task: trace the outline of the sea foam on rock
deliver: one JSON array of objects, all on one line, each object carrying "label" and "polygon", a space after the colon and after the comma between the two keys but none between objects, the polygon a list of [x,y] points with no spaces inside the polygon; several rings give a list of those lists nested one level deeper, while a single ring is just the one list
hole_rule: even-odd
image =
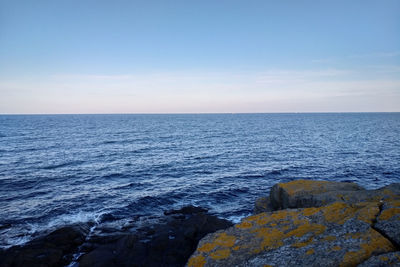
[{"label": "sea foam on rock", "polygon": [[[329,266],[356,266],[377,255],[384,255],[399,250],[398,242],[400,225],[400,184],[393,184],[377,190],[366,190],[353,183],[347,183],[304,180],[298,180],[287,183],[281,183],[272,187],[269,197],[264,197],[256,202],[255,212],[262,212],[246,218],[239,223],[227,229],[208,235],[200,241],[195,252],[188,261],[187,266]],[[391,263],[400,264],[400,259],[390,256]]]},{"label": "sea foam on rock", "polygon": [[[231,222],[209,214],[206,209],[192,206],[187,206],[180,209],[166,211],[157,223],[149,224],[138,229],[134,232],[128,231],[121,231],[117,229],[107,231],[107,235],[89,235],[89,225],[75,225],[63,227],[47,235],[33,240],[25,245],[12,247],[5,250],[0,250],[0,267],[50,267],[71,265],[83,267],[88,266],[184,266],[187,260],[194,251],[200,239],[207,234],[232,226]],[[107,221],[113,220],[113,216],[106,216]],[[80,254],[79,258],[73,257]]]}]

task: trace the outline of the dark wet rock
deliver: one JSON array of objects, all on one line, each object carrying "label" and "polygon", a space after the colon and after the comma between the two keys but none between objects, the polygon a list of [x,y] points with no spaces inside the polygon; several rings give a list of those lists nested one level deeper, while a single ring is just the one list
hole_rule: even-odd
[{"label": "dark wet rock", "polygon": [[392,253],[379,254],[381,255],[374,256],[369,259],[358,266],[359,267],[382,267],[391,266],[396,267],[400,266],[400,252],[390,252]]},{"label": "dark wet rock", "polygon": [[390,201],[385,201],[381,208],[382,210],[379,216],[378,216],[376,224],[374,225],[375,229],[384,235],[389,239],[400,249],[400,200],[392,200]]},{"label": "dark wet rock", "polygon": [[211,215],[207,214],[205,209],[189,206],[181,209],[167,212],[163,222],[159,224],[144,227],[140,229],[134,234],[126,234],[110,237],[95,237],[90,240],[90,245],[85,244],[83,247],[90,248],[79,260],[80,267],[91,266],[183,266],[189,257],[194,251],[199,240],[209,233],[232,226],[229,221],[223,220]]},{"label": "dark wet rock", "polygon": [[182,207],[182,208],[177,210],[173,210],[165,211],[164,214],[165,215],[179,214],[184,215],[199,213],[204,213],[208,212],[208,210],[204,208],[200,207],[196,207],[196,206],[189,205],[189,206]]},{"label": "dark wet rock", "polygon": [[71,226],[67,226],[56,230],[45,236],[33,240],[22,246],[15,246],[1,252],[0,255],[0,266],[4,267],[9,266],[55,266],[63,266],[69,263],[72,259],[72,255],[85,240],[85,238],[89,231],[89,225],[73,225]]}]

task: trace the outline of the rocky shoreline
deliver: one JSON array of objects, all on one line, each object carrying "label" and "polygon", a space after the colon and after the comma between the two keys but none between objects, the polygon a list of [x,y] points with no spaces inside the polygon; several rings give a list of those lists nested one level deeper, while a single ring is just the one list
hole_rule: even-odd
[{"label": "rocky shoreline", "polygon": [[259,198],[255,203],[254,214],[235,225],[228,221],[209,214],[206,209],[190,206],[177,210],[165,211],[161,222],[140,228],[135,232],[121,232],[100,236],[89,235],[92,224],[71,225],[56,230],[42,237],[33,240],[22,246],[17,246],[4,250],[0,250],[0,267],[23,266],[169,266],[298,266],[400,266],[400,183],[394,184],[375,190],[366,190],[357,184],[349,183],[305,180],[296,180],[288,183],[277,184],[271,188],[270,194]]},{"label": "rocky shoreline", "polygon": [[376,190],[367,190],[353,183],[301,180],[297,180],[287,183],[277,184],[271,188],[270,195],[259,199],[256,203],[255,210],[258,214],[245,218],[241,222],[227,229],[208,235],[201,240],[195,252],[188,261],[187,266],[331,266],[400,266],[400,183],[392,184]]}]

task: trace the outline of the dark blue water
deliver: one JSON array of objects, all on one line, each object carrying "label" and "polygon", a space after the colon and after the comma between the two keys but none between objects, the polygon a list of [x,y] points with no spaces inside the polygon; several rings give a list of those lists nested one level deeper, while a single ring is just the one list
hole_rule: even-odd
[{"label": "dark blue water", "polygon": [[112,215],[114,219],[106,227],[118,229],[132,227],[144,218],[156,218],[165,210],[191,204],[209,208],[212,213],[236,221],[251,213],[254,201],[257,197],[267,194],[270,186],[278,182],[301,178],[356,182],[368,188],[374,188],[400,181],[400,113],[365,113],[361,114],[230,114],[196,115],[68,115],[0,116],[0,225],[10,224],[0,230],[0,246],[7,246],[24,242],[44,231],[66,224],[89,221],[96,222],[101,230],[103,215]]}]

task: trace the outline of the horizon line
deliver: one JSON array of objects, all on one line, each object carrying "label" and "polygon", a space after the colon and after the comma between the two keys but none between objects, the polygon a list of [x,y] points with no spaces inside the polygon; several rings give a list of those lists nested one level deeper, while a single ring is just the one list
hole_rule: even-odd
[{"label": "horizon line", "polygon": [[227,115],[232,114],[230,115],[243,114],[342,114],[347,113],[345,114],[374,113],[400,113],[400,111],[328,111],[324,112],[316,111],[312,111],[308,112],[172,112],[156,113],[158,112],[152,113],[0,113],[0,116],[11,116],[26,115],[30,116],[41,115]]}]

